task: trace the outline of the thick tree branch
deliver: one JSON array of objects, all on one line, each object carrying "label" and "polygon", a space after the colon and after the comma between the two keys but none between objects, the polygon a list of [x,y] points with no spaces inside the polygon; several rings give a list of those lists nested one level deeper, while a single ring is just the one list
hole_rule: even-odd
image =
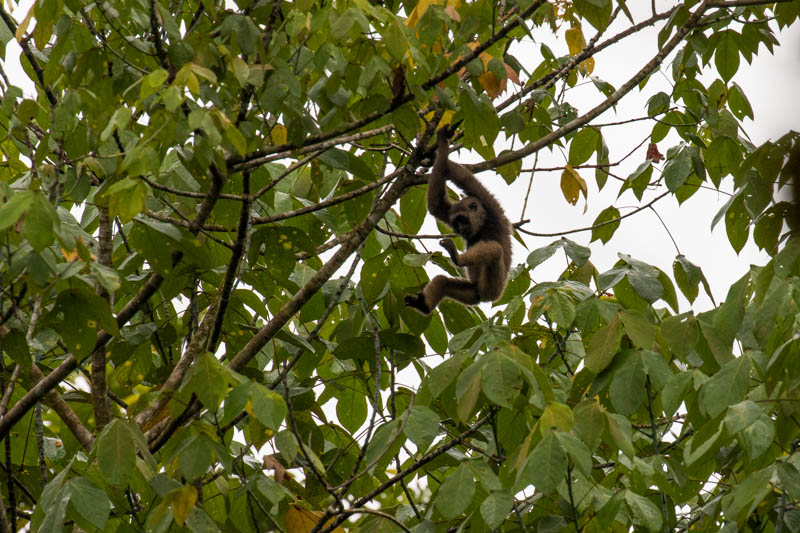
[{"label": "thick tree branch", "polygon": [[136,415],[135,421],[144,431],[148,429],[154,418],[167,403],[181,384],[186,373],[197,356],[205,351],[214,320],[218,312],[221,292],[219,292],[202,320],[185,351],[159,390],[159,397],[146,408]]},{"label": "thick tree branch", "polygon": [[[91,387],[92,401],[95,418],[95,425],[99,432],[110,420],[110,416],[107,398],[106,365],[105,350],[95,350],[92,355],[91,368]],[[112,241],[113,237],[111,221],[107,207],[100,206],[98,210],[98,254],[97,259],[98,263],[108,268],[112,267]],[[101,284],[97,282],[97,293],[108,301],[110,296]]]},{"label": "thick tree branch", "polygon": [[[222,325],[242,258],[250,226],[250,201],[244,201],[241,205],[237,236],[234,243],[233,250],[224,277],[222,286],[220,290],[219,303],[207,348],[210,352],[215,353],[221,333]],[[246,170],[243,174],[242,197],[250,198],[250,172]]]},{"label": "thick tree branch", "polygon": [[[91,433],[76,414],[56,391],[52,389],[44,396],[44,401],[50,408],[54,410],[78,441],[87,451],[91,450],[93,443],[93,437]],[[37,383],[45,377],[36,364],[31,366],[31,378]]]}]

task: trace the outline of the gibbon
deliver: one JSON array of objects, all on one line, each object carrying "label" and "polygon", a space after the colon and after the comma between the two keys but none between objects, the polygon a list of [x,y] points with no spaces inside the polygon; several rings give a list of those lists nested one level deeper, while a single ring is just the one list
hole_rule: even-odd
[{"label": "gibbon", "polygon": [[[448,225],[467,242],[467,250],[459,254],[451,238],[441,239],[440,244],[448,253],[456,265],[467,269],[468,279],[447,277],[442,275],[435,276],[420,293],[405,295],[404,303],[424,314],[430,314],[445,297],[472,306],[482,301],[493,301],[499,299],[504,290],[511,263],[511,225],[498,201],[475,177],[472,173],[460,165],[449,160],[449,137],[441,129],[437,135],[436,157],[432,172],[428,180],[427,205],[431,214]],[[456,203],[451,203],[446,196],[446,182],[449,179],[468,195]]]}]

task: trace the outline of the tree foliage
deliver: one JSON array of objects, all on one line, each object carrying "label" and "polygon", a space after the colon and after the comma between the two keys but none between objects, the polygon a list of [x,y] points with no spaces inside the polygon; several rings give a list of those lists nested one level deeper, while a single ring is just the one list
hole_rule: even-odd
[{"label": "tree foliage", "polygon": [[[798,21],[798,2],[676,1],[658,13],[610,0],[236,1],[193,0],[84,3],[73,0],[39,0],[18,21],[1,7],[4,58],[16,39],[32,90],[3,74],[0,146],[0,338],[2,357],[0,530],[168,531],[472,531],[787,530],[800,529],[800,432],[794,410],[800,400],[799,352],[800,248],[795,207],[785,194],[800,177],[800,137],[795,131],[756,147],[741,126],[754,109],[735,79],[738,68],[777,46],[776,31]],[[705,186],[734,192],[710,224],[722,223],[736,252],[751,240],[772,259],[749,270],[711,310],[695,313],[690,304],[710,287],[702,268],[679,254],[670,273],[623,254],[610,269],[592,264],[590,248],[564,237],[533,251],[514,269],[504,296],[492,310],[446,302],[429,318],[402,307],[403,296],[425,284],[432,268],[457,271],[443,255],[424,248],[425,182],[434,131],[442,124],[456,125],[458,145],[482,157],[470,170],[494,170],[508,182],[524,179],[521,166],[547,150],[563,154],[561,189],[572,205],[604,186],[633,191],[641,207],[625,214],[609,204],[588,231],[606,247],[628,217],[670,196],[681,203]],[[651,123],[646,160],[619,183],[610,180],[617,156],[631,148],[597,119],[634,91],[649,95],[643,118]],[[598,51],[631,45],[652,27],[653,56],[617,87],[603,80]],[[569,263],[557,280],[533,283],[531,272],[557,254]],[[595,93],[593,108],[572,99],[569,88],[588,83]],[[546,32],[566,46],[531,45],[531,32]],[[649,88],[658,71],[672,79],[669,92]],[[526,223],[518,222],[516,238],[526,243]]]}]

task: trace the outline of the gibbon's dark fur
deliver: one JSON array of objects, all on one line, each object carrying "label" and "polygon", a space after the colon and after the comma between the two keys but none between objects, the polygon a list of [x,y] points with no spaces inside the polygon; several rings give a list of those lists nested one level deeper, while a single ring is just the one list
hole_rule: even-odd
[{"label": "gibbon's dark fur", "polygon": [[[511,226],[496,198],[478,181],[472,173],[460,165],[449,160],[449,137],[440,130],[437,137],[437,148],[434,166],[428,181],[427,206],[431,214],[448,225],[467,242],[467,251],[459,254],[453,241],[449,238],[442,239],[439,244],[445,248],[456,265],[467,269],[468,279],[447,277],[440,275],[433,278],[420,293],[405,295],[404,303],[426,315],[432,312],[444,297],[472,306],[482,301],[493,301],[499,299],[504,290],[511,263]],[[445,182],[449,179],[468,195],[455,204],[447,199]]]}]

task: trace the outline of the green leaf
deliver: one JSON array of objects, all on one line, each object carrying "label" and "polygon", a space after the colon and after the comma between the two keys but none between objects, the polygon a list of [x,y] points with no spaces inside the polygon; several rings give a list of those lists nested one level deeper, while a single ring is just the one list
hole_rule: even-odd
[{"label": "green leaf", "polygon": [[743,524],[759,505],[773,490],[770,480],[773,474],[773,468],[767,468],[750,474],[743,479],[738,480],[738,482],[731,490],[730,495],[723,500],[722,509],[726,516],[736,517],[738,522]]},{"label": "green leaf", "polygon": [[163,69],[157,69],[142,78],[140,90],[140,99],[144,100],[148,97],[156,92],[169,77],[169,73]]},{"label": "green leaf", "polygon": [[454,472],[447,476],[437,492],[436,501],[436,507],[445,519],[451,520],[459,516],[466,510],[470,503],[475,491],[475,482],[471,471],[467,464],[461,464]]},{"label": "green leaf", "polygon": [[732,30],[725,30],[717,34],[717,43],[714,58],[716,67],[725,82],[729,81],[737,71],[739,66],[739,43],[741,36],[736,32]]},{"label": "green leaf", "polygon": [[669,416],[676,412],[685,398],[692,385],[693,374],[690,372],[682,372],[674,375],[666,384],[662,390],[660,395],[665,414]]},{"label": "green leaf", "polygon": [[612,443],[628,457],[632,459],[635,455],[632,440],[632,430],[630,422],[626,417],[614,413],[606,412],[606,426]]},{"label": "green leaf", "polygon": [[[102,193],[101,198],[107,201],[110,217],[119,217],[123,223],[127,223],[135,216],[144,210],[146,201],[150,191],[146,183],[139,179],[134,177],[127,177],[114,184],[107,190]],[[146,158],[155,157],[155,153],[148,153],[153,151],[149,150],[145,152],[137,152],[136,157],[141,157]],[[131,165],[135,163],[132,159]]]},{"label": "green leaf", "polygon": [[713,300],[708,282],[705,277],[700,268],[690,262],[682,255],[678,255],[673,263],[673,273],[677,284],[690,303],[694,301],[698,294],[698,285],[702,282],[706,294]]},{"label": "green leaf", "polygon": [[279,394],[258,383],[251,383],[250,397],[253,408],[253,412],[257,419],[266,427],[273,430],[278,430],[286,417],[288,412],[286,404],[282,396]]},{"label": "green leaf", "polygon": [[742,120],[746,117],[752,120],[754,117],[752,107],[743,90],[735,83],[731,83],[728,94],[728,103],[729,107],[738,120]]},{"label": "green leaf", "polygon": [[758,218],[754,227],[753,236],[754,241],[760,249],[765,251],[771,255],[775,255],[778,250],[778,241],[783,225],[783,218],[777,214],[772,207]]},{"label": "green leaf", "polygon": [[732,343],[742,323],[745,311],[745,302],[749,290],[750,276],[748,273],[731,286],[724,302],[719,306],[714,314],[712,324],[719,335],[721,340],[727,344]]},{"label": "green leaf", "polygon": [[32,354],[27,342],[25,333],[15,329],[10,329],[3,338],[1,347],[3,351],[11,357],[13,361],[23,366],[24,368],[29,369],[32,363]]},{"label": "green leaf", "polygon": [[284,460],[290,465],[294,462],[299,450],[299,445],[295,436],[290,430],[282,430],[275,435],[275,442]]},{"label": "green leaf", "polygon": [[580,130],[572,139],[570,146],[568,163],[573,166],[577,166],[586,162],[596,150],[600,137],[600,133],[595,128],[587,127]]},{"label": "green leaf", "polygon": [[560,247],[560,240],[544,247],[536,249],[528,255],[527,262],[530,268],[533,269],[553,255]]},{"label": "green leaf", "polygon": [[594,450],[601,440],[605,425],[605,414],[603,408],[596,399],[585,399],[574,408],[574,428],[575,432],[586,444],[590,450]]},{"label": "green leaf", "polygon": [[115,131],[123,131],[129,123],[132,116],[132,112],[130,108],[126,107],[119,107],[114,112],[105,128],[101,133],[100,140],[105,143]]},{"label": "green leaf", "polygon": [[107,301],[93,293],[83,289],[69,289],[61,292],[58,297],[48,320],[53,328],[60,334],[64,342],[76,356],[88,355],[94,348],[98,330],[103,329],[112,334],[118,334],[118,327]]},{"label": "green leaf", "polygon": [[9,197],[5,203],[0,204],[0,231],[5,229],[16,223],[23,214],[33,205],[35,197],[35,193],[26,190],[15,193]]},{"label": "green leaf", "polygon": [[226,372],[222,364],[210,352],[204,352],[195,359],[190,370],[185,378],[187,390],[195,394],[205,407],[213,410],[219,405],[226,394],[228,388]]},{"label": "green leaf", "polygon": [[481,364],[475,363],[465,369],[459,376],[456,385],[456,397],[458,402],[457,411],[457,415],[462,422],[467,422],[476,405],[481,391]]},{"label": "green leaf", "polygon": [[513,508],[514,502],[512,494],[508,491],[504,490],[492,491],[481,504],[480,509],[481,515],[488,526],[493,530],[500,527]]},{"label": "green leaf", "polygon": [[776,469],[781,486],[785,492],[789,495],[792,500],[800,499],[800,471],[791,463],[785,460],[776,461]]},{"label": "green leaf", "polygon": [[626,488],[624,498],[626,503],[629,508],[633,523],[646,528],[650,531],[656,533],[660,531],[662,527],[663,519],[659,507],[648,499],[635,493]]},{"label": "green leaf", "polygon": [[616,370],[610,387],[609,396],[614,407],[619,413],[628,416],[636,412],[646,397],[646,390],[645,385],[646,375],[641,355],[637,352],[628,352]]},{"label": "green leaf", "polygon": [[658,279],[661,284],[663,292],[661,298],[672,308],[675,313],[679,313],[679,309],[676,292],[671,280],[664,272],[658,269]]},{"label": "green leaf", "polygon": [[628,281],[638,295],[650,303],[653,303],[662,297],[664,293],[664,289],[660,281],[657,276],[650,273],[632,269],[626,275]]},{"label": "green leaf", "polygon": [[60,226],[60,219],[53,205],[49,202],[40,194],[36,194],[33,202],[25,215],[23,234],[36,252],[40,252],[44,249],[52,244],[54,240],[54,229]]},{"label": "green leaf", "polygon": [[425,406],[419,405],[415,405],[410,408],[408,417],[406,421],[404,430],[406,435],[417,445],[418,450],[425,452],[439,432],[439,427],[440,417],[432,410]]},{"label": "green leaf", "polygon": [[439,394],[446,389],[455,378],[461,374],[461,368],[466,358],[466,352],[459,352],[432,369],[425,378],[427,382],[427,387],[431,392],[434,397],[438,397]]},{"label": "green leaf", "polygon": [[565,478],[567,471],[567,455],[559,440],[552,430],[547,432],[545,436],[537,445],[529,456],[516,484],[517,489],[521,490],[529,484],[533,484],[539,492],[546,494],[554,490]]},{"label": "green leaf", "polygon": [[715,417],[722,412],[730,405],[737,403],[743,399],[748,389],[750,382],[750,359],[743,354],[727,363],[703,385],[700,391],[700,408],[708,417]]},{"label": "green leaf", "polygon": [[195,506],[190,510],[186,520],[186,526],[194,533],[218,533],[221,531],[214,521],[205,510]]},{"label": "green leaf", "polygon": [[631,339],[635,345],[646,350],[652,349],[656,335],[656,327],[648,321],[646,317],[642,314],[631,310],[625,310],[621,312],[620,316],[625,332]]},{"label": "green leaf", "polygon": [[129,483],[136,461],[136,452],[133,434],[124,422],[118,419],[113,419],[109,424],[105,426],[97,439],[96,446],[98,464],[105,479],[115,487],[122,488]]},{"label": "green leaf", "polygon": [[368,413],[367,403],[365,393],[359,380],[354,377],[349,377],[340,382],[343,389],[336,395],[337,399],[336,411],[337,417],[342,425],[351,433],[355,433],[366,420]]},{"label": "green leaf", "polygon": [[610,364],[615,354],[619,351],[622,334],[622,329],[620,326],[619,316],[615,315],[609,323],[595,332],[590,339],[585,360],[585,366],[597,375]]},{"label": "green leaf", "polygon": [[772,446],[776,431],[773,421],[764,414],[752,424],[743,429],[736,437],[751,460],[755,460],[759,458]]},{"label": "green leaf", "polygon": [[730,435],[735,435],[751,425],[764,415],[764,411],[754,402],[750,400],[746,400],[729,407],[724,419],[724,424]]},{"label": "green leaf", "polygon": [[544,434],[547,430],[556,429],[566,432],[571,430],[574,424],[574,419],[573,414],[569,407],[562,403],[550,401],[547,405],[539,420],[539,425],[540,429]]},{"label": "green leaf", "polygon": [[669,191],[674,192],[685,182],[693,170],[690,151],[684,147],[674,158],[667,161],[662,174],[662,178],[664,179]]},{"label": "green leaf", "polygon": [[727,175],[731,174],[737,168],[740,163],[742,158],[740,145],[735,140],[725,136],[718,136],[712,140],[710,144],[704,151],[705,166],[711,179],[715,186],[719,187],[721,183],[721,179]]},{"label": "green leaf", "polygon": [[571,326],[576,314],[575,305],[569,297],[558,289],[548,292],[545,305],[545,310],[547,311],[549,318],[562,328],[567,329]]},{"label": "green leaf", "polygon": [[586,263],[591,255],[591,251],[588,247],[580,245],[566,238],[562,237],[559,242],[563,245],[565,251],[568,257],[579,267]]},{"label": "green leaf", "polygon": [[612,524],[615,520],[624,501],[627,489],[617,490],[609,500],[599,509],[597,517],[601,530],[608,531],[612,529]]},{"label": "green leaf", "polygon": [[573,4],[577,12],[590,23],[593,27],[602,32],[608,26],[611,13],[612,5],[611,0],[575,0]]},{"label": "green leaf", "polygon": [[99,487],[84,477],[77,477],[69,481],[70,493],[70,503],[84,519],[102,531],[109,517],[111,506],[110,501],[104,490]]},{"label": "green leaf", "polygon": [[591,476],[592,470],[592,459],[591,452],[581,440],[569,433],[559,431],[556,435],[571,461],[578,469],[582,473],[587,477]]},{"label": "green leaf", "polygon": [[392,57],[398,61],[403,61],[406,53],[409,48],[409,43],[403,27],[395,21],[387,25],[384,37],[387,48]]},{"label": "green leaf", "polygon": [[388,465],[388,461],[392,460],[403,444],[401,420],[396,419],[382,425],[378,428],[368,446],[364,464],[370,465],[375,464],[378,469],[384,468]]},{"label": "green leaf", "polygon": [[620,212],[615,206],[609,206],[600,213],[593,223],[592,234],[590,242],[600,239],[604,245],[609,241],[620,225]]}]

